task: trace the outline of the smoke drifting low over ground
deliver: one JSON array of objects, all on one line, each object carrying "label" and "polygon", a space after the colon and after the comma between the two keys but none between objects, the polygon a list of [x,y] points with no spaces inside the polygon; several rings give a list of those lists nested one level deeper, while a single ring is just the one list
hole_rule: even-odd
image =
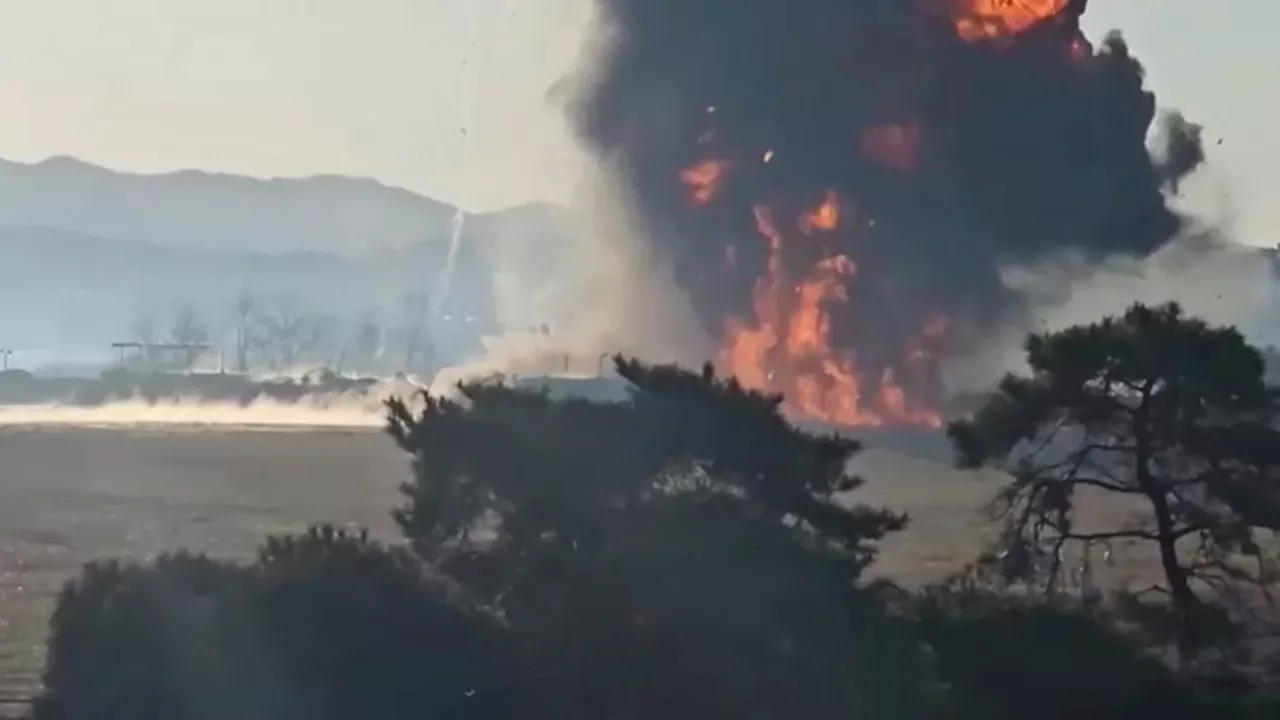
[{"label": "smoke drifting low over ground", "polygon": [[54,426],[103,427],[187,426],[321,429],[326,428],[379,428],[385,424],[385,400],[393,396],[412,400],[425,386],[411,380],[398,378],[374,381],[354,389],[336,390],[323,387],[292,392],[287,400],[263,394],[249,401],[235,401],[179,391],[175,394],[151,398],[110,399],[90,404],[68,400],[54,402],[0,405],[0,427]]},{"label": "smoke drifting low over ground", "polygon": [[93,407],[56,405],[0,407],[0,427],[11,426],[25,427],[58,425],[90,427],[198,426],[284,428],[375,428],[385,424],[384,416],[371,408],[324,405],[261,402],[243,406],[230,403],[215,403],[181,400],[152,403],[125,401]]},{"label": "smoke drifting low over ground", "polygon": [[1079,30],[1083,0],[1028,0],[1014,4],[979,0],[597,0],[605,40],[588,66],[573,118],[589,147],[619,167],[651,256],[671,265],[676,283],[689,295],[706,334],[721,341],[720,364],[754,385],[787,394],[811,416],[851,424],[927,421],[943,358],[1003,323],[1026,323],[1028,297],[1004,281],[1002,269],[1069,254],[1089,265],[1114,256],[1147,258],[1179,233],[1184,223],[1165,201],[1203,160],[1198,127],[1171,113],[1158,122],[1155,98],[1144,86],[1142,68],[1118,34],[1092,44]]}]

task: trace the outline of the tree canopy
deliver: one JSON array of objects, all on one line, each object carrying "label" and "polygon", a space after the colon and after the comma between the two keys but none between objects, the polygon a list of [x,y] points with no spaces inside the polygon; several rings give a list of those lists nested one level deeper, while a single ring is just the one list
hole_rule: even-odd
[{"label": "tree canopy", "polygon": [[371,541],[365,535],[317,525],[303,534],[267,538],[254,564],[233,564],[190,554],[163,555],[145,564],[113,562],[91,563],[63,589],[51,622],[48,664],[32,717],[38,720],[199,720],[229,718],[288,720],[450,718],[548,717],[529,705],[537,696],[520,684],[514,658],[500,625],[425,575],[410,553]]},{"label": "tree canopy", "polygon": [[[1037,576],[1052,588],[1065,544],[1099,540],[1152,543],[1158,548],[1164,582],[1159,588],[1179,614],[1184,644],[1198,640],[1186,634],[1204,626],[1210,595],[1269,584],[1274,577],[1272,559],[1259,535],[1280,528],[1280,443],[1275,392],[1264,382],[1264,359],[1234,328],[1213,326],[1185,315],[1176,303],[1150,307],[1136,303],[1119,316],[1057,332],[1032,335],[1026,344],[1028,375],[1008,375],[973,416],[948,428],[962,466],[994,465],[1008,471],[1012,479],[994,504],[1003,522],[999,544],[1008,574],[1024,579]],[[1088,532],[1079,527],[1075,497],[1086,490],[1134,500],[1141,509],[1124,525]]]},{"label": "tree canopy", "polygon": [[857,576],[874,556],[874,542],[904,525],[905,516],[852,504],[841,498],[861,484],[845,470],[859,444],[839,436],[815,436],[791,426],[779,413],[780,399],[745,390],[734,380],[616,358],[616,371],[632,385],[631,401],[611,404],[562,399],[484,384],[463,385],[461,402],[429,398],[421,413],[391,402],[391,433],[415,458],[415,479],[404,487],[407,503],[395,516],[421,555],[499,610],[516,630],[541,639],[546,671],[570,678],[584,690],[566,712],[608,717],[621,712],[685,717],[890,716],[925,701],[917,686],[916,648],[907,625],[878,616]]}]

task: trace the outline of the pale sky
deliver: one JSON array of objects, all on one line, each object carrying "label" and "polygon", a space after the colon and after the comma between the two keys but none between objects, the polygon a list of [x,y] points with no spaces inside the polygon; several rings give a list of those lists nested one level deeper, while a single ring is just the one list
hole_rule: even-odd
[{"label": "pale sky", "polygon": [[[118,169],[149,172],[189,167],[270,177],[333,173],[368,176],[474,209],[486,209],[534,199],[561,200],[569,194],[582,168],[559,109],[547,99],[547,88],[574,63],[591,0],[38,0],[0,0],[0,157],[28,161],[65,153]],[[1165,103],[1205,125],[1213,168],[1199,185],[1218,211],[1229,210],[1239,239],[1256,244],[1280,243],[1280,207],[1269,197],[1280,180],[1280,95],[1271,90],[1280,77],[1280,54],[1269,31],[1280,25],[1280,4],[1270,0],[1093,0],[1085,25],[1095,39],[1112,26],[1121,28],[1149,69],[1150,83]]]},{"label": "pale sky", "polygon": [[332,173],[367,176],[473,208],[512,204],[535,197],[561,197],[578,173],[561,112],[547,100],[547,90],[573,63],[590,5],[588,0],[42,0],[0,0],[0,157],[28,161],[65,153],[117,169],[148,171],[194,168],[266,176]]}]

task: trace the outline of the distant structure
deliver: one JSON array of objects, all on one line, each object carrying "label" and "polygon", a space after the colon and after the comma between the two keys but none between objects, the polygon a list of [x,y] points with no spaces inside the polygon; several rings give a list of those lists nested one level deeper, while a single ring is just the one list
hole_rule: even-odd
[{"label": "distant structure", "polygon": [[129,341],[131,342],[115,342],[110,345],[115,352],[118,366],[136,370],[155,371],[189,371],[200,357],[211,350],[211,345],[204,343],[152,343]]},{"label": "distant structure", "polygon": [[0,349],[0,370],[8,370],[10,367],[10,359],[14,352],[12,349]]},{"label": "distant structure", "polygon": [[574,376],[539,375],[533,376],[514,377],[507,379],[515,389],[546,394],[551,398],[556,400],[569,399],[611,403],[627,401],[630,397],[631,382],[617,376]]}]

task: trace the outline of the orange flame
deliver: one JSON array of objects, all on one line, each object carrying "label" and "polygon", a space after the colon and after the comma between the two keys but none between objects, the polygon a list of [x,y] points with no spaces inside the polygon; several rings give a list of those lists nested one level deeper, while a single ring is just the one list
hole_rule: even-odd
[{"label": "orange flame", "polygon": [[839,200],[835,192],[828,190],[823,201],[819,207],[803,215],[799,224],[800,230],[806,234],[810,234],[816,231],[830,231],[836,229],[840,221],[840,213]]},{"label": "orange flame", "polygon": [[1051,19],[1064,11],[1070,0],[955,0],[956,4],[953,15],[956,32],[961,39],[970,42],[976,42],[1014,36],[1020,34],[1038,23]]},{"label": "orange flame", "polygon": [[874,125],[865,129],[861,135],[859,148],[863,157],[887,169],[906,174],[914,172],[917,166],[920,136],[919,122],[912,121],[907,123]]},{"label": "orange flame", "polygon": [[727,169],[727,163],[719,160],[705,160],[681,172],[680,176],[681,180],[691,190],[693,201],[699,205],[706,205],[715,197]]},{"label": "orange flame", "polygon": [[[757,281],[752,298],[754,320],[730,319],[720,353],[720,369],[750,388],[783,395],[790,413],[834,424],[850,426],[914,425],[939,426],[942,420],[936,412],[912,406],[892,370],[886,370],[877,378],[868,378],[859,373],[854,357],[833,349],[831,338],[831,308],[849,301],[847,285],[858,269],[848,256],[838,253],[821,259],[802,277],[793,279],[782,259],[786,240],[768,207],[755,207],[756,228],[769,247],[765,274]],[[835,229],[839,222],[839,200],[832,190],[818,207],[800,217],[800,231]],[[944,317],[927,325],[908,351],[907,364],[929,361],[929,342],[946,333]]]}]

